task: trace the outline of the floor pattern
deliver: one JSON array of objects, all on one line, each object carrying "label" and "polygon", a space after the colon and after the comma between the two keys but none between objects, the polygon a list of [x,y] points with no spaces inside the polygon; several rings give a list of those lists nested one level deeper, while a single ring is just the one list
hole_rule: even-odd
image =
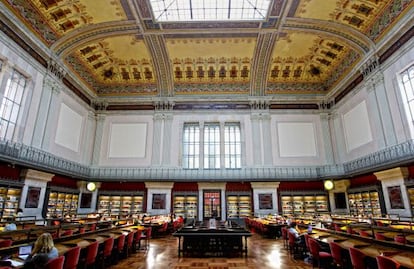
[{"label": "floor pattern", "polygon": [[272,239],[262,238],[262,235],[254,234],[248,240],[248,253],[247,257],[236,257],[232,258],[214,257],[201,258],[179,257],[177,251],[178,239],[170,235],[162,238],[152,239],[148,250],[142,250],[132,254],[128,259],[124,259],[109,268],[114,269],[280,269],[309,269],[313,266],[301,260],[296,260],[291,257],[283,246],[283,241],[280,239]]}]

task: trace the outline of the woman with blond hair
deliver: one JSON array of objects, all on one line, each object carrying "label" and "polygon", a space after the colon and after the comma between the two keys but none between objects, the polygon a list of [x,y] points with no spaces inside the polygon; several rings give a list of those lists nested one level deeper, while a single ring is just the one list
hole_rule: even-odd
[{"label": "woman with blond hair", "polygon": [[25,261],[24,269],[31,269],[44,268],[45,264],[51,259],[55,258],[59,256],[57,248],[54,245],[53,239],[50,233],[42,233],[38,238],[34,244],[33,249],[30,255]]}]

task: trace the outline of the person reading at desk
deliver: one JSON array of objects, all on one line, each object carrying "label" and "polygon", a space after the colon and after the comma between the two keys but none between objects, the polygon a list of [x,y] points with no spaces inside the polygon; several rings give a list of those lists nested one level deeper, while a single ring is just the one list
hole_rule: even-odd
[{"label": "person reading at desk", "polygon": [[293,233],[295,237],[298,244],[305,245],[305,242],[304,233],[301,233],[298,231],[296,222],[291,222],[289,226],[288,232]]},{"label": "person reading at desk", "polygon": [[33,249],[31,253],[25,261],[23,268],[26,269],[37,269],[44,268],[47,262],[51,259],[55,258],[59,256],[57,248],[54,245],[53,239],[50,233],[44,233],[39,236],[34,245]]}]

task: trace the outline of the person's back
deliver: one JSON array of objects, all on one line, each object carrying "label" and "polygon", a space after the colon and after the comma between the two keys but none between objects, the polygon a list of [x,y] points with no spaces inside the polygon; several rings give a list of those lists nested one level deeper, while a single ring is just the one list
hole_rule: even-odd
[{"label": "person's back", "polygon": [[45,233],[41,235],[36,241],[33,248],[32,252],[26,260],[25,262],[24,269],[33,269],[44,268],[47,262],[51,259],[55,258],[59,256],[57,248],[54,245],[53,239],[50,233]]}]

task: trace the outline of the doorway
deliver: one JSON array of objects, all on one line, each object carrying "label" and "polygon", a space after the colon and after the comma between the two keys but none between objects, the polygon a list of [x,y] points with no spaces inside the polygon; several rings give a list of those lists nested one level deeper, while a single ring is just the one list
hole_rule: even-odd
[{"label": "doorway", "polygon": [[203,195],[203,219],[206,220],[213,218],[218,219],[216,220],[221,220],[221,190],[204,190]]}]

